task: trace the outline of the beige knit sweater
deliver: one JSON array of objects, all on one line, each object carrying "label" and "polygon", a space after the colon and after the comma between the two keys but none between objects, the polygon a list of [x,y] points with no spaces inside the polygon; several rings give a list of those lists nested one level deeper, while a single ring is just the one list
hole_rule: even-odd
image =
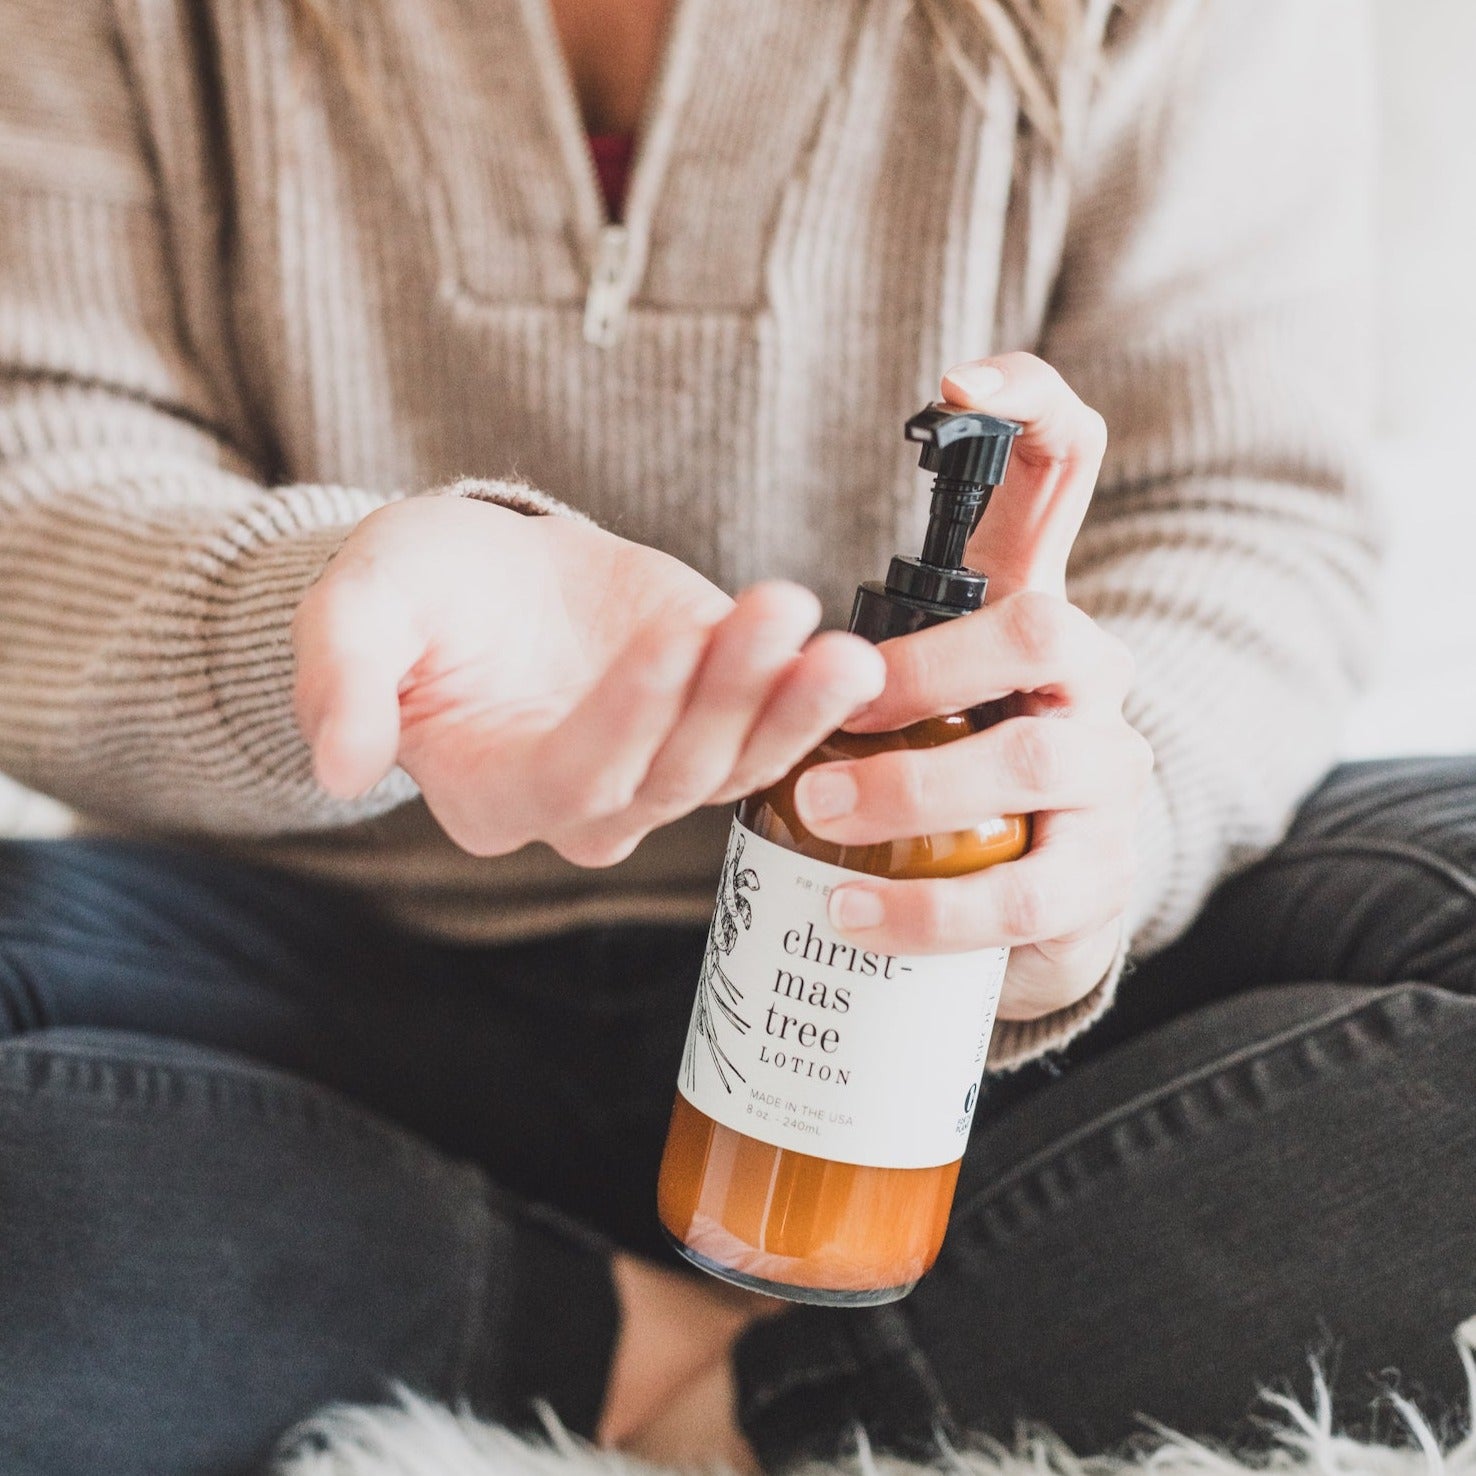
[{"label": "beige knit sweater", "polygon": [[[299,598],[357,520],[387,498],[442,489],[463,476],[536,487],[628,537],[661,546],[731,590],[770,574],[807,582],[841,623],[855,582],[917,544],[926,498],[899,428],[951,362],[1014,346],[1040,351],[1108,418],[1113,450],[1073,567],[1072,597],[1131,644],[1141,667],[1129,714],[1158,752],[1131,928],[1141,950],[1182,927],[1217,877],[1270,844],[1329,759],[1367,639],[1371,553],[1355,479],[1367,417],[1361,302],[1368,158],[1364,20],[1357,0],[1142,0],[1112,26],[1104,66],[1068,87],[1066,148],[1056,151],[1023,122],[1003,68],[948,20],[948,0],[679,0],[621,229],[608,227],[545,0],[323,0],[348,37],[353,64],[294,19],[291,0],[0,0],[0,767],[109,827],[189,838],[353,885],[410,926],[469,940],[528,935],[594,920],[707,918],[728,815],[710,810],[655,835],[619,867],[580,871],[540,846],[493,861],[469,859],[440,836],[402,774],[360,803],[335,803],[317,789],[291,713],[288,624]],[[1077,1015],[1001,1031],[996,1060],[1036,1051],[1081,1025]],[[971,50],[984,84],[967,89],[946,56]]]}]

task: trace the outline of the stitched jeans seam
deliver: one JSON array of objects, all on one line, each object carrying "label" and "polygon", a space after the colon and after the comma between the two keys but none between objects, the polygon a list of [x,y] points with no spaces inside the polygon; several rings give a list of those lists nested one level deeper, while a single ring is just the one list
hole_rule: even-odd
[{"label": "stitched jeans seam", "polygon": [[[137,1109],[142,1115],[190,1111],[289,1125],[304,1132],[363,1145],[396,1158],[414,1152],[414,1143],[392,1124],[383,1122],[330,1089],[246,1059],[170,1060],[147,1049],[173,1043],[130,1032],[114,1032],[135,1051],[111,1048],[101,1039],[56,1040],[50,1031],[0,1040],[0,1096],[40,1102],[65,1100],[84,1110],[115,1114]],[[121,1096],[114,1088],[120,1075],[134,1088]]]}]

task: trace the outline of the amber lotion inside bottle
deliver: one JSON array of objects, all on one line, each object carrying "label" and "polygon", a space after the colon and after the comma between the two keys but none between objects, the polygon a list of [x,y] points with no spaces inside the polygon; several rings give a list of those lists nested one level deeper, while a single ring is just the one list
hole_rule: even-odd
[{"label": "amber lotion inside bottle", "polygon": [[[982,1077],[1007,957],[1004,948],[955,955],[897,956],[857,946],[829,925],[826,901],[833,887],[859,873],[902,880],[954,876],[1017,858],[1030,844],[1027,817],[1005,817],[968,830],[859,846],[841,846],[810,834],[795,812],[795,783],[811,765],[903,747],[927,748],[969,735],[1000,716],[981,708],[882,734],[834,734],[773,787],[747,797],[736,810],[700,976],[659,1180],[658,1207],[663,1227],[683,1257],[722,1279],[781,1298],[828,1305],[871,1305],[904,1297],[931,1266],[941,1246]],[[907,438],[922,443],[921,465],[936,474],[923,555],[893,558],[885,583],[867,582],[858,588],[849,628],[876,643],[956,617],[983,605],[987,578],[963,565],[964,549],[993,489],[1003,480],[1018,424],[935,404],[907,422]]]}]

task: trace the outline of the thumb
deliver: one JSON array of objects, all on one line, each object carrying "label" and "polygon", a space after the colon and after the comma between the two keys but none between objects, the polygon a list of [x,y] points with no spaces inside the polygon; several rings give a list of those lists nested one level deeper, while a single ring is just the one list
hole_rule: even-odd
[{"label": "thumb", "polygon": [[1106,426],[1101,416],[1082,401],[1054,368],[1032,354],[1012,353],[955,367],[942,380],[942,395],[952,404],[1019,421],[1024,427],[1014,446],[1005,482],[995,493],[968,547],[968,562],[990,576],[990,596],[1006,596],[1028,588],[1064,598],[1067,560],[1087,511],[1106,447]]},{"label": "thumb", "polygon": [[387,775],[397,761],[400,739],[400,685],[422,655],[423,642],[417,638],[408,608],[396,592],[356,571],[330,571],[303,599],[292,628],[297,664],[294,699],[298,723],[312,750],[315,774],[322,787],[340,800],[363,795]]}]

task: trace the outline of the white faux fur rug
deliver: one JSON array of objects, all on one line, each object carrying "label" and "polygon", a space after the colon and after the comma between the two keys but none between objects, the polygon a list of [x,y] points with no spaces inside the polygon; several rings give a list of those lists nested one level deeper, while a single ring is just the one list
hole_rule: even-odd
[{"label": "white faux fur rug", "polygon": [[[863,1443],[856,1458],[836,1468],[810,1468],[803,1476],[1073,1476],[1345,1476],[1476,1476],[1476,1432],[1445,1449],[1415,1407],[1392,1392],[1384,1396],[1405,1425],[1405,1439],[1382,1445],[1367,1444],[1335,1433],[1325,1387],[1318,1377],[1311,1410],[1281,1395],[1264,1395],[1280,1426],[1275,1448],[1251,1461],[1163,1430],[1135,1457],[1081,1457],[1042,1432],[1023,1432],[1013,1450],[989,1441],[953,1456],[944,1466],[928,1468],[871,1456]],[[334,1409],[302,1427],[271,1476],[652,1476],[652,1466],[577,1442],[551,1420],[547,1442],[524,1441],[499,1428],[404,1394],[396,1407]],[[1476,1412],[1475,1318],[1457,1336]]]}]

